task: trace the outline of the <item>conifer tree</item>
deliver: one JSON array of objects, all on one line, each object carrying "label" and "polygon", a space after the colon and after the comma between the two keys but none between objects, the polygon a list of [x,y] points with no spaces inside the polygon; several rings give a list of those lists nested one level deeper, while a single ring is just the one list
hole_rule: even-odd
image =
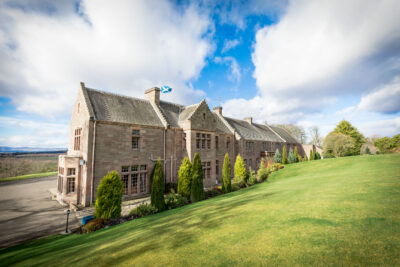
[{"label": "conifer tree", "polygon": [[247,171],[242,158],[241,157],[239,153],[236,158],[234,169],[234,181],[237,182],[244,181],[246,180],[247,172]]},{"label": "conifer tree", "polygon": [[286,147],[284,144],[282,151],[282,163],[284,164],[288,164],[286,149]]},{"label": "conifer tree", "polygon": [[183,160],[179,169],[178,178],[179,178],[178,183],[178,194],[189,199],[190,199],[191,191],[192,170],[192,165],[190,161],[186,156]]},{"label": "conifer tree", "polygon": [[160,157],[154,167],[154,171],[153,178],[151,186],[151,205],[155,207],[158,211],[162,211],[165,210],[164,193],[164,175]]},{"label": "conifer tree", "polygon": [[292,148],[290,148],[289,153],[288,159],[288,163],[289,163],[291,164],[296,162],[296,159],[293,151]]},{"label": "conifer tree", "polygon": [[355,127],[349,122],[345,120],[342,120],[336,127],[333,132],[337,133],[341,133],[350,137],[351,137],[354,143],[354,147],[351,150],[351,154],[354,155],[360,155],[360,150],[361,146],[365,143],[365,139],[363,135],[359,132],[357,128]]},{"label": "conifer tree", "polygon": [[222,192],[225,193],[231,192],[232,188],[231,187],[231,170],[230,161],[228,153],[226,153],[224,159],[223,167],[222,186]]},{"label": "conifer tree", "polygon": [[300,162],[299,157],[297,146],[295,146],[294,153],[295,158],[295,162]]},{"label": "conifer tree", "polygon": [[101,218],[105,219],[116,218],[120,217],[121,210],[121,206],[122,198],[124,187],[123,183],[119,175],[116,171],[111,171],[101,180],[97,190],[97,195],[95,205],[95,218]]},{"label": "conifer tree", "polygon": [[192,174],[191,193],[190,198],[192,202],[196,202],[204,199],[205,197],[204,193],[203,178],[203,174],[202,165],[199,153],[195,153],[192,168]]},{"label": "conifer tree", "polygon": [[313,160],[314,160],[318,159],[316,157],[315,149],[312,149],[312,154]]},{"label": "conifer tree", "polygon": [[282,163],[282,157],[280,153],[279,149],[276,149],[274,157],[274,162],[277,163]]},{"label": "conifer tree", "polygon": [[309,158],[310,161],[314,159],[313,157],[313,153],[311,149],[310,151]]},{"label": "conifer tree", "polygon": [[269,174],[269,173],[265,165],[265,159],[262,157],[261,159],[259,168],[257,172],[258,179],[262,181],[267,179]]}]

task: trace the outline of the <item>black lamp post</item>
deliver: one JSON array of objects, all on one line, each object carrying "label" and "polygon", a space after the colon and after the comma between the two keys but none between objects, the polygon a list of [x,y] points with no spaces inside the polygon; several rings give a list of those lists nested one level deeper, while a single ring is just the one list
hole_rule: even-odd
[{"label": "black lamp post", "polygon": [[68,233],[68,222],[70,211],[68,208],[67,213],[66,228],[65,233]]}]

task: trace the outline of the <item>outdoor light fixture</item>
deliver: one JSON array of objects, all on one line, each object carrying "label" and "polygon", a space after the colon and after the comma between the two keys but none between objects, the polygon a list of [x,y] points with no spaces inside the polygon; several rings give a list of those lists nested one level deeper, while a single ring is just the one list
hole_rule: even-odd
[{"label": "outdoor light fixture", "polygon": [[69,209],[66,211],[67,215],[66,224],[66,228],[65,233],[68,233],[68,222],[70,211],[70,209]]}]

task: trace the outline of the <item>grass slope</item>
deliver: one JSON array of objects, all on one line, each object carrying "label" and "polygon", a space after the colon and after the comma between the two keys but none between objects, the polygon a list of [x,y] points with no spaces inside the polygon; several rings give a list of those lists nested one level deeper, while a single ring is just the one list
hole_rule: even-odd
[{"label": "grass slope", "polygon": [[134,265],[145,266],[160,265],[183,266],[214,265],[223,266],[242,265],[246,266],[257,265],[329,265],[333,266],[352,265],[360,266],[377,265],[400,266],[400,154],[392,155],[353,157],[306,162],[290,165],[271,176],[269,181],[246,189],[155,215],[136,220],[87,235],[51,236],[0,251],[0,265],[97,265],[103,266],[114,265]]}]

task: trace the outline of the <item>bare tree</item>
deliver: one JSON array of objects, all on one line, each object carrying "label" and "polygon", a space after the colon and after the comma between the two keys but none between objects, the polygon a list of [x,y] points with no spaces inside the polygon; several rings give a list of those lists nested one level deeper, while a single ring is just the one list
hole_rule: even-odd
[{"label": "bare tree", "polygon": [[310,127],[309,129],[310,143],[316,146],[322,147],[322,138],[320,134],[319,128],[316,126],[312,126],[314,127]]},{"label": "bare tree", "polygon": [[307,136],[305,131],[303,127],[297,125],[291,124],[279,124],[275,126],[277,126],[285,129],[291,133],[300,143],[305,144],[307,140]]}]

